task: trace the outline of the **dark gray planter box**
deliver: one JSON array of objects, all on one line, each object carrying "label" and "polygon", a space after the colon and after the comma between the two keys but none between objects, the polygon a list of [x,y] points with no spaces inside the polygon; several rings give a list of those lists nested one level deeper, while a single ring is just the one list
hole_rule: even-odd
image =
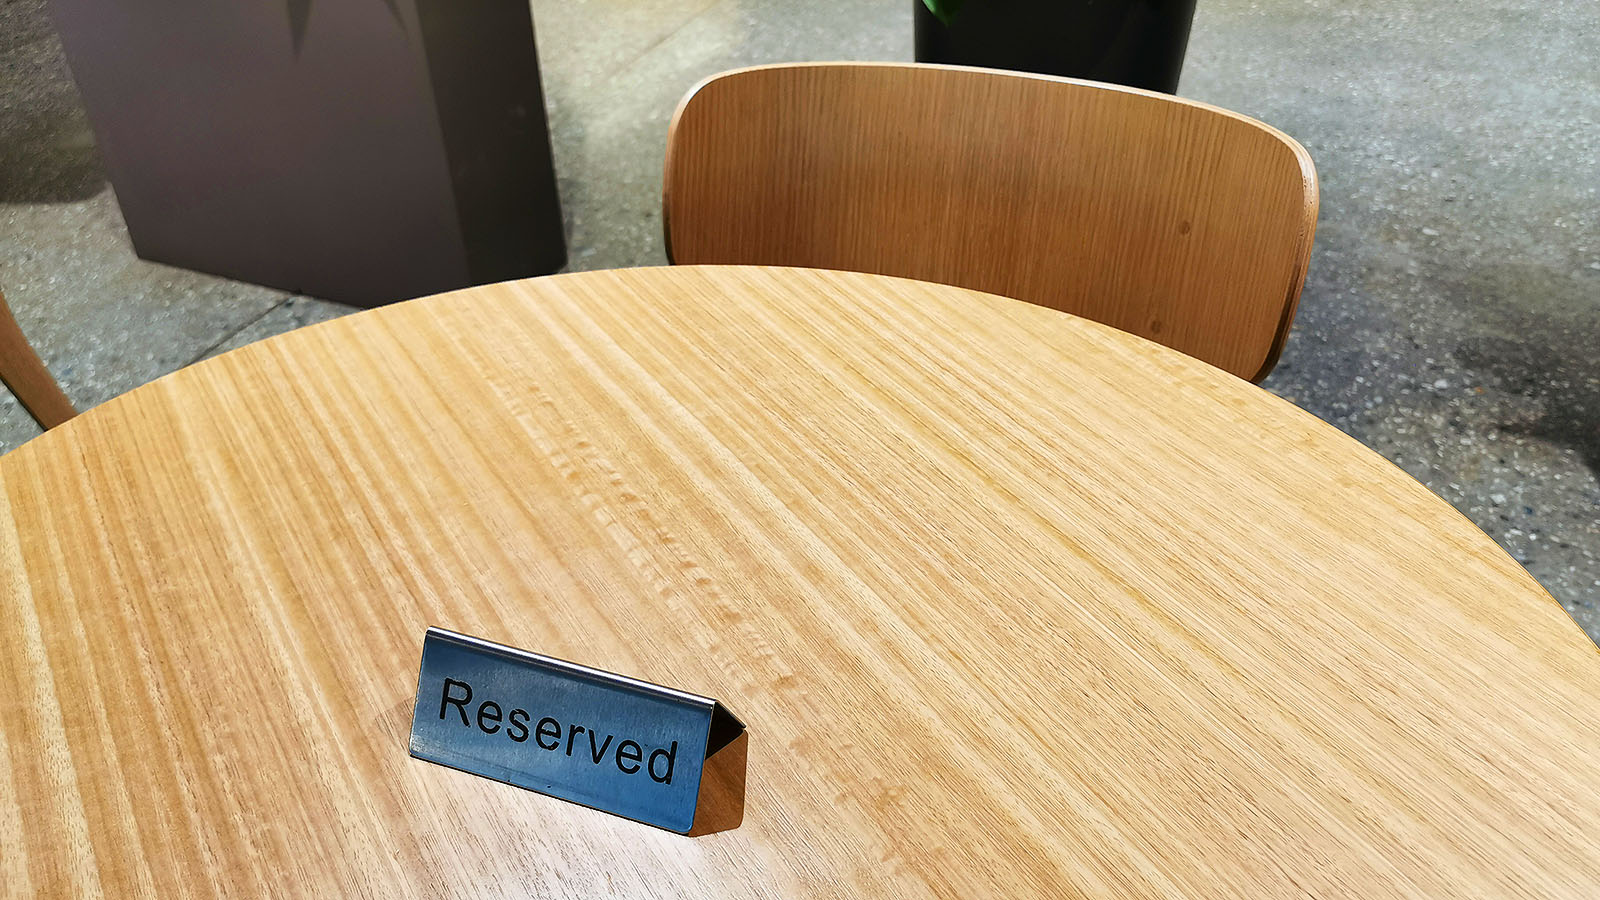
[{"label": "dark gray planter box", "polygon": [[52,10],[137,253],[144,258],[334,300],[367,306],[480,283],[554,272],[566,257],[531,20],[526,0],[51,0]]}]

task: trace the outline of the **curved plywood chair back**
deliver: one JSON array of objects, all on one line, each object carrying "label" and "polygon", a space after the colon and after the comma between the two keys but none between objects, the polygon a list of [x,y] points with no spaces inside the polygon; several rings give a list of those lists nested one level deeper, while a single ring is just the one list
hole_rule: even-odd
[{"label": "curved plywood chair back", "polygon": [[1002,294],[1085,316],[1162,343],[1256,381],[1270,371],[1282,348],[1304,280],[1319,198],[1314,168],[1306,150],[1288,136],[1247,117],[1171,96],[1090,82],[978,69],[901,64],[794,64],[738,70],[709,78],[684,97],[670,128],[664,183],[664,215],[669,258],[678,264],[761,264],[843,269],[902,276]]}]

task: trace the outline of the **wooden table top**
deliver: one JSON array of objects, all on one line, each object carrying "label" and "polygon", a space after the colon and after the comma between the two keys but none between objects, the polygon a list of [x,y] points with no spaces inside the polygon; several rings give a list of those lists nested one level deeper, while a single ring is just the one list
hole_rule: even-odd
[{"label": "wooden table top", "polygon": [[[93,410],[0,459],[0,892],[10,896],[1022,897],[1595,896],[1600,881],[1600,652],[1536,583],[1467,520],[1386,461],[1282,400],[1169,350],[1053,311],[948,287],[855,274],[750,267],[595,272],[491,286],[389,307],[301,330],[186,369]],[[748,724],[743,809],[723,830],[685,837],[409,758],[407,738],[423,630],[433,624],[724,699]]]}]

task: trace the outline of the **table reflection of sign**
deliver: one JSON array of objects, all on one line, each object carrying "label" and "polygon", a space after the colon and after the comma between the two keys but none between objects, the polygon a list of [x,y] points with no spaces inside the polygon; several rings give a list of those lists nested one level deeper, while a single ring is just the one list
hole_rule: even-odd
[{"label": "table reflection of sign", "polygon": [[688,832],[693,824],[704,761],[744,731],[742,723],[715,700],[432,627],[425,637],[410,743],[410,755],[678,832]]}]

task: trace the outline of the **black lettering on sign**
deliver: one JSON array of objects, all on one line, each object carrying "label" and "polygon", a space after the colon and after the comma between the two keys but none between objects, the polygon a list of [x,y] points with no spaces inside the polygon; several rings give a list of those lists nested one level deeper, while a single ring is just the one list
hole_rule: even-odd
[{"label": "black lettering on sign", "polygon": [[595,732],[591,729],[588,733],[592,758],[594,763],[598,765],[603,757],[607,749],[615,737],[608,734],[604,742],[596,749],[595,742]]},{"label": "black lettering on sign", "polygon": [[[619,745],[616,756],[616,762],[618,769],[627,774],[632,774],[639,771],[640,767],[639,763],[643,760],[642,751],[639,744],[631,740],[625,740]],[[634,764],[630,767],[623,764],[625,760]]]},{"label": "black lettering on sign", "polygon": [[[466,683],[447,678],[444,681],[444,688],[439,711],[439,718],[444,720],[446,705],[457,705],[461,716],[463,725],[469,725],[465,708],[466,703],[471,701],[472,693],[472,688]],[[465,693],[462,697],[454,698],[450,695],[452,687],[464,689]]]},{"label": "black lettering on sign", "polygon": [[[546,750],[556,750],[559,746],[561,727],[558,721],[550,717],[545,717],[538,720],[535,739],[539,747]],[[551,743],[545,744],[545,738],[551,738]]]},{"label": "black lettering on sign", "polygon": [[507,735],[514,741],[519,743],[527,741],[529,732],[527,726],[528,714],[526,710],[518,708],[512,710],[508,716]]},{"label": "black lettering on sign", "polygon": [[[500,731],[501,712],[500,707],[492,701],[485,701],[479,706],[477,714],[477,721],[479,729],[486,733],[492,734]],[[493,723],[492,727],[485,722]]]},{"label": "black lettering on sign", "polygon": [[[664,749],[655,750],[650,756],[649,763],[649,772],[651,779],[659,783],[670,784],[678,745],[678,741],[672,741],[670,750]],[[658,758],[665,758],[665,772],[659,776],[656,771]]]},{"label": "black lettering on sign", "polygon": [[[565,756],[572,757],[574,744],[580,734],[588,734],[589,759],[593,765],[602,765],[614,741],[616,745],[613,761],[619,771],[629,775],[645,770],[654,782],[671,785],[678,745],[674,740],[668,747],[654,749],[646,756],[643,746],[630,738],[617,741],[615,734],[605,734],[602,740],[598,730],[576,723],[569,723],[565,730]],[[476,729],[486,735],[503,734],[516,743],[525,743],[531,734],[528,726],[530,712],[516,707],[506,714],[498,702],[483,699],[471,716],[467,709],[474,696],[472,685],[462,680],[444,678],[439,708],[439,719],[447,719],[449,708],[454,707],[464,727]],[[538,719],[532,731],[535,744],[544,751],[561,751],[563,726],[556,718],[546,716]]]}]

